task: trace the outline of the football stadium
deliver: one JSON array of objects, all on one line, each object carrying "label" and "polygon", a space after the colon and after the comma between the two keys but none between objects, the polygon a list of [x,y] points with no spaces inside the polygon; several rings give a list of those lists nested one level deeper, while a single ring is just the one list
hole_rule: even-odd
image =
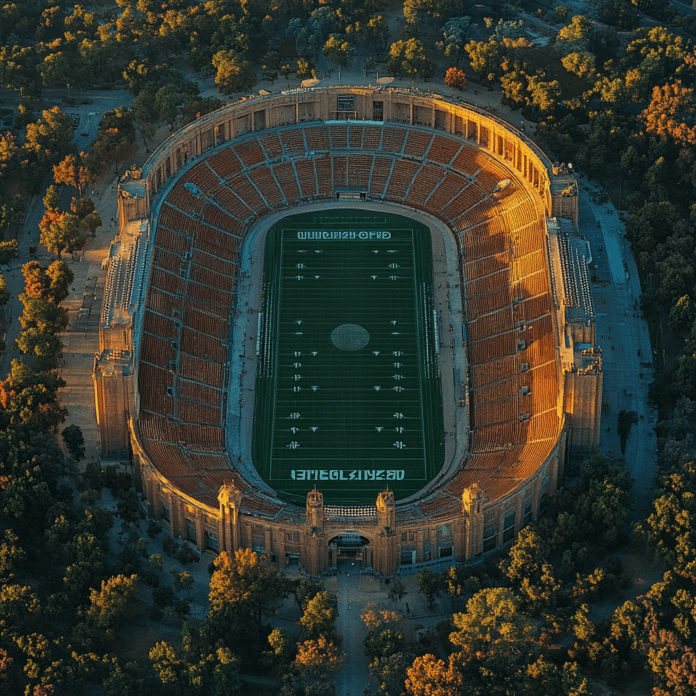
[{"label": "football stadium", "polygon": [[282,566],[297,564],[310,575],[334,572],[342,558],[383,576],[478,559],[513,539],[523,526],[538,518],[556,492],[567,456],[598,446],[602,384],[601,348],[595,342],[590,248],[577,230],[577,185],[571,165],[550,162],[532,141],[502,120],[471,105],[414,89],[322,87],[251,96],[194,121],[161,145],[142,169],[132,168],[118,185],[119,234],[111,246],[94,379],[102,458],[132,463],[137,487],[150,516],[205,553],[251,548]]}]

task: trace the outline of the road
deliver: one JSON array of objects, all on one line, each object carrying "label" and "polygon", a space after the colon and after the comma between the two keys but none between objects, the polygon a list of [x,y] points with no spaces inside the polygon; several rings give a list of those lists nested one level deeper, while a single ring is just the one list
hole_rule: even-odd
[{"label": "road", "polygon": [[596,265],[598,282],[592,284],[596,311],[596,342],[603,350],[603,367],[604,381],[600,445],[602,451],[620,453],[620,439],[616,429],[618,413],[621,409],[637,412],[638,419],[629,436],[625,455],[627,470],[634,480],[634,494],[636,498],[635,517],[645,516],[650,507],[653,482],[656,470],[656,439],[653,420],[656,416],[648,406],[648,387],[653,378],[652,368],[645,366],[653,361],[647,323],[640,309],[641,288],[638,273],[629,244],[624,237],[625,230],[613,205],[609,202],[595,202],[591,193],[600,191],[598,184],[581,177],[579,181],[580,191],[579,231],[589,240]]}]

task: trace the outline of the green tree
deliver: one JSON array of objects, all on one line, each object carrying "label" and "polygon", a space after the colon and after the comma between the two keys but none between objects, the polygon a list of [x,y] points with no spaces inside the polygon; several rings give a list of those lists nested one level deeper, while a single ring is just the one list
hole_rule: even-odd
[{"label": "green tree", "polygon": [[43,198],[43,203],[46,210],[58,210],[60,205],[59,198],[59,193],[57,185],[51,184],[47,189],[45,194]]},{"label": "green tree", "polygon": [[48,285],[46,298],[56,303],[60,303],[68,296],[70,286],[74,280],[74,273],[66,263],[60,259],[50,264],[45,273]]},{"label": "green tree", "polygon": [[0,242],[0,264],[8,264],[10,260],[18,258],[18,240],[12,240],[5,242]]},{"label": "green tree", "polygon": [[40,242],[49,252],[54,253],[60,258],[63,252],[70,253],[82,249],[87,239],[81,231],[77,216],[67,213],[61,213],[55,221],[42,231],[40,238]]},{"label": "green tree", "polygon": [[556,39],[554,51],[562,56],[566,56],[572,53],[584,53],[589,51],[590,41],[592,34],[592,24],[584,15],[576,15],[571,18],[571,23],[560,30]]},{"label": "green tree", "polygon": [[317,638],[321,635],[328,637],[331,641],[336,641],[337,637],[335,629],[335,622],[338,614],[336,597],[325,591],[321,591],[314,596],[307,604],[300,621],[302,628],[302,636],[305,640]]},{"label": "green tree", "polygon": [[280,598],[286,595],[289,589],[287,581],[261,557],[250,549],[240,549],[232,556],[223,551],[214,561],[215,569],[211,578],[209,598],[211,615],[233,620],[244,618],[250,619],[260,626],[264,616],[273,614],[273,604]]},{"label": "green tree", "polygon": [[231,94],[237,92],[244,92],[249,90],[253,87],[257,80],[256,74],[252,64],[242,58],[233,51],[227,50],[223,50],[216,53],[213,58],[213,65],[216,69],[215,83],[223,94]]},{"label": "green tree", "polygon": [[80,461],[85,455],[84,438],[80,427],[75,424],[71,424],[62,431],[62,438],[67,450],[76,461]]},{"label": "green tree", "polygon": [[121,626],[122,620],[130,602],[134,595],[137,587],[137,575],[126,576],[119,575],[102,582],[99,590],[91,589],[89,606],[83,613],[84,623],[77,626],[76,636],[81,643],[90,645],[103,640],[110,642],[114,640]]},{"label": "green tree", "polygon": [[453,618],[455,630],[450,636],[450,640],[453,644],[469,654],[479,652],[493,656],[503,656],[521,651],[532,635],[533,625],[530,619],[518,611],[519,603],[510,590],[503,588],[483,589],[474,595],[467,603],[466,613],[456,613]]},{"label": "green tree", "polygon": [[19,319],[21,326],[25,329],[35,327],[42,333],[60,333],[64,331],[69,324],[68,311],[47,299],[31,297],[23,293],[19,297],[24,307],[22,316]]},{"label": "green tree", "polygon": [[16,346],[22,354],[34,356],[34,368],[38,371],[45,371],[56,368],[58,357],[62,354],[63,344],[59,337],[49,333],[43,333],[33,326],[21,332],[16,340]]},{"label": "green tree", "polygon": [[72,122],[69,116],[62,111],[57,106],[43,112],[42,116],[37,122],[28,124],[25,141],[28,150],[35,153],[41,162],[50,165],[56,164],[71,148],[72,138]]},{"label": "green tree", "polygon": [[381,630],[375,629],[368,630],[364,642],[365,654],[371,662],[378,658],[382,659],[402,652],[405,645],[404,635],[400,631],[390,628]]},{"label": "green tree", "polygon": [[407,672],[413,661],[412,655],[402,652],[381,658],[376,658],[370,665],[370,674],[378,686],[380,696],[400,696],[404,691]]},{"label": "green tree", "polygon": [[280,675],[286,670],[292,659],[290,642],[284,630],[280,628],[275,628],[268,636],[269,649],[264,652],[263,657],[263,663],[272,669]]},{"label": "green tree", "polygon": [[440,576],[427,567],[417,573],[416,578],[416,583],[419,593],[425,597],[428,602],[430,610],[432,611],[435,600],[441,596],[441,589],[442,581]]},{"label": "green tree", "polygon": [[472,69],[482,78],[494,83],[500,71],[501,67],[501,52],[500,43],[490,40],[487,42],[482,42],[470,41],[465,45],[465,49],[468,53]]},{"label": "green tree", "polygon": [[325,59],[331,63],[340,67],[347,67],[350,62],[352,50],[349,42],[341,39],[339,35],[332,34],[326,42],[322,50],[322,54]]},{"label": "green tree", "polygon": [[4,274],[0,273],[0,306],[7,304],[11,297],[11,295],[8,290],[6,280]]}]

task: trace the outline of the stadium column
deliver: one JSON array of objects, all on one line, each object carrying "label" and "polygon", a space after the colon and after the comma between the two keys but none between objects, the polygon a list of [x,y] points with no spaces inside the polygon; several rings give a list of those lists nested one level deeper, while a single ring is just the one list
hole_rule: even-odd
[{"label": "stadium column", "polygon": [[327,569],[328,561],[328,548],[324,536],[324,511],[323,494],[317,491],[316,487],[307,494],[306,505],[306,526],[302,546],[301,561],[305,571],[311,575],[318,575]]},{"label": "stadium column", "polygon": [[462,496],[463,502],[463,512],[467,527],[466,551],[465,555],[467,559],[474,557],[482,553],[484,524],[483,501],[483,496],[478,484],[475,484],[465,489]]},{"label": "stadium column", "polygon": [[400,559],[400,549],[398,543],[398,537],[396,533],[395,506],[394,492],[387,490],[379,492],[376,503],[377,515],[377,527],[378,535],[374,543],[373,562],[373,567],[376,572],[386,576],[393,575],[397,570]]},{"label": "stadium column", "polygon": [[240,547],[239,513],[242,499],[242,493],[232,485],[224,484],[220,489],[218,497],[220,513],[219,542],[219,548],[220,552],[225,551],[232,554],[236,552]]}]

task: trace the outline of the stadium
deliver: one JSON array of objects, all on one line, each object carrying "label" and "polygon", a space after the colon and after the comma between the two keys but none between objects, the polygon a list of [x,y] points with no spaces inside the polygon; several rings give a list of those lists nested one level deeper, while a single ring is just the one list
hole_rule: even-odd
[{"label": "stadium", "polygon": [[161,145],[141,170],[133,168],[119,184],[119,234],[110,248],[94,380],[102,459],[132,462],[137,487],[150,516],[203,551],[214,553],[250,547],[281,566],[297,564],[311,576],[334,571],[344,558],[382,576],[476,559],[513,540],[521,528],[538,517],[555,494],[568,454],[595,449],[599,441],[602,382],[601,350],[595,340],[590,248],[577,230],[577,185],[570,165],[551,164],[535,144],[504,121],[473,106],[416,90],[341,87],[292,90],[247,98],[194,121]]}]

